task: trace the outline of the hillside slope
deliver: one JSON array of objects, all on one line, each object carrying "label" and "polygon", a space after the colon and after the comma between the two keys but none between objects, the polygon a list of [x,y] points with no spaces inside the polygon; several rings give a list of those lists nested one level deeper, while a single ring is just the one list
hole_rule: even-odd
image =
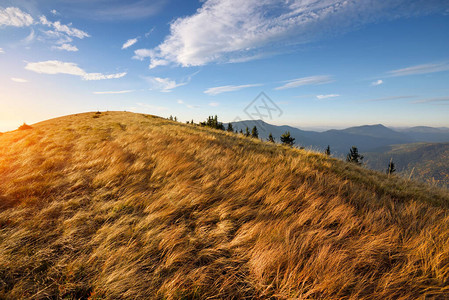
[{"label": "hillside slope", "polygon": [[322,155],[249,139],[233,134],[178,123],[155,117],[123,112],[89,113],[64,117],[33,125],[32,129],[4,133],[0,138],[0,298],[136,299],[275,298],[324,299],[413,299],[420,298],[447,299],[449,292],[449,196],[446,192],[360,168]]},{"label": "hillside slope", "polygon": [[449,143],[417,143],[415,144],[395,145],[390,147],[385,153],[369,153],[365,154],[367,165],[371,168],[377,170],[385,170],[390,159],[394,161],[397,171],[403,176],[432,184],[449,187]]}]

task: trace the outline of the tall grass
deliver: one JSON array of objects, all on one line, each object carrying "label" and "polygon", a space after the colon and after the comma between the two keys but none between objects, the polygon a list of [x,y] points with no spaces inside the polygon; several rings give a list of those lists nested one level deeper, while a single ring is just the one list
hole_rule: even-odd
[{"label": "tall grass", "polygon": [[449,194],[445,191],[377,173],[308,151],[292,149],[224,132],[133,113],[108,112],[99,114],[91,113],[69,116],[36,124],[30,130],[9,132],[0,136],[0,298],[69,298],[112,299],[127,298],[158,299],[254,298],[341,299],[413,299],[422,298],[447,299],[449,295]]}]

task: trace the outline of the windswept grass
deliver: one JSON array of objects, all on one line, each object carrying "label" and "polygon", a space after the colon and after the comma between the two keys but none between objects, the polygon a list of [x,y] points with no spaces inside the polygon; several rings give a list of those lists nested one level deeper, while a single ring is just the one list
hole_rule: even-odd
[{"label": "windswept grass", "polygon": [[9,132],[0,136],[0,298],[135,299],[277,298],[320,299],[445,299],[449,298],[449,196],[447,192],[367,170],[319,154],[266,143],[223,132],[132,113],[109,112],[74,115],[35,124],[31,130]]}]

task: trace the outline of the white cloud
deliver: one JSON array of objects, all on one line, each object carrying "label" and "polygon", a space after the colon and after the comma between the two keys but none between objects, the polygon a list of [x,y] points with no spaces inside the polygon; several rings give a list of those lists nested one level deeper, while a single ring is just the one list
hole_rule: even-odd
[{"label": "white cloud", "polygon": [[126,72],[114,74],[105,75],[101,73],[88,73],[79,67],[74,63],[63,62],[55,60],[51,61],[47,61],[31,63],[27,63],[25,69],[38,73],[45,74],[65,74],[77,76],[81,77],[84,80],[95,80],[112,79],[124,77],[127,73]]},{"label": "white cloud", "polygon": [[395,77],[398,76],[403,76],[421,74],[425,74],[438,72],[447,71],[449,70],[449,64],[448,62],[445,62],[441,63],[432,63],[413,66],[408,67],[400,69],[394,70],[388,72],[390,75]]},{"label": "white cloud", "polygon": [[378,86],[384,83],[383,80],[379,80],[381,79],[378,80],[371,83],[372,86]]},{"label": "white cloud", "polygon": [[416,96],[412,95],[402,95],[400,96],[393,96],[387,97],[377,98],[362,100],[362,102],[372,102],[383,101],[400,100],[405,99],[416,98]]},{"label": "white cloud", "polygon": [[0,49],[0,54],[4,54],[5,53],[3,49],[1,47]]},{"label": "white cloud", "polygon": [[70,52],[75,52],[79,50],[76,46],[69,44],[63,44],[60,46],[54,46],[53,49],[69,51]]},{"label": "white cloud", "polygon": [[24,45],[27,45],[34,41],[35,37],[35,33],[34,29],[31,28],[30,34],[21,41]]},{"label": "white cloud", "polygon": [[317,95],[316,98],[322,100],[320,99],[325,99],[338,97],[341,95],[337,94],[328,94],[326,95]]},{"label": "white cloud", "polygon": [[137,43],[138,39],[139,38],[132,38],[134,39],[130,39],[125,42],[122,47],[122,49],[126,49],[130,47],[136,43]]},{"label": "white cloud", "polygon": [[49,21],[45,16],[41,16],[40,19],[41,24],[54,28],[55,31],[63,33],[67,35],[67,36],[74,37],[81,39],[82,39],[86,37],[90,37],[91,36],[87,33],[83,31],[76,28],[71,27],[72,25],[70,24],[66,25],[62,24],[58,21],[54,22]]},{"label": "white cloud", "polygon": [[23,27],[32,25],[34,21],[32,17],[27,13],[23,12],[23,11],[16,7],[9,7],[4,9],[0,7],[0,26],[4,25],[7,26]]},{"label": "white cloud", "polygon": [[209,88],[203,92],[206,94],[211,95],[217,95],[222,93],[236,91],[247,88],[260,86],[263,84],[250,84],[246,85],[230,85],[215,87]]},{"label": "white cloud", "polygon": [[299,87],[299,86],[312,85],[316,85],[329,83],[334,81],[331,76],[325,75],[322,75],[318,76],[313,76],[300,78],[289,80],[283,85],[275,88],[275,90],[281,90]]},{"label": "white cloud", "polygon": [[258,57],[259,53],[276,52],[284,52],[296,44],[302,44],[321,39],[325,36],[344,33],[360,27],[360,25],[371,23],[384,19],[392,19],[414,15],[423,14],[441,10],[441,0],[423,0],[410,5],[409,0],[384,1],[372,0],[357,1],[353,0],[290,0],[286,1],[272,0],[204,0],[201,7],[193,15],[176,19],[170,24],[170,33],[163,42],[152,50],[150,68],[171,63],[183,66],[201,66],[209,63],[237,61],[243,57]]},{"label": "white cloud", "polygon": [[58,11],[54,9],[50,11],[53,15],[60,15]]},{"label": "white cloud", "polygon": [[219,106],[219,103],[217,102],[212,102],[208,104],[210,105],[209,106],[215,107]]},{"label": "white cloud", "polygon": [[143,60],[148,57],[150,57],[154,56],[154,51],[149,49],[138,49],[134,51],[135,55],[133,57],[134,59]]},{"label": "white cloud", "polygon": [[11,78],[12,81],[19,83],[24,83],[28,82],[28,80],[20,78]]},{"label": "white cloud", "polygon": [[169,79],[171,78],[150,77],[145,77],[145,78],[151,85],[151,90],[158,90],[162,92],[170,92],[174,89],[176,88],[187,84],[187,82],[183,82],[177,83],[176,81]]},{"label": "white cloud", "polygon": [[92,93],[98,95],[109,94],[122,94],[134,92],[136,90],[123,90],[121,91],[100,91],[94,92]]},{"label": "white cloud", "polygon": [[180,104],[184,104],[184,101],[182,100],[177,100],[177,103]]}]

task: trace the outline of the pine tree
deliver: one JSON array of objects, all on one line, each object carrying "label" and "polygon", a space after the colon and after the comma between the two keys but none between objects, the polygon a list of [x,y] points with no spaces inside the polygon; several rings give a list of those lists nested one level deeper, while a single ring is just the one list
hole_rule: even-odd
[{"label": "pine tree", "polygon": [[328,156],[332,155],[331,154],[330,146],[328,145],[325,151],[325,154]]},{"label": "pine tree", "polygon": [[176,123],[177,121],[177,117],[175,115],[174,120]]},{"label": "pine tree", "polygon": [[243,134],[243,130],[241,129],[240,129],[240,134],[244,135]]},{"label": "pine tree", "polygon": [[275,140],[271,132],[270,133],[267,140],[270,142],[275,143]]},{"label": "pine tree", "polygon": [[227,130],[229,132],[233,132],[233,128],[232,123],[228,123]]},{"label": "pine tree", "polygon": [[391,158],[389,163],[387,169],[386,173],[389,175],[393,174],[396,170],[395,165],[392,159],[393,158]]},{"label": "pine tree", "polygon": [[353,145],[349,152],[347,155],[346,161],[349,162],[354,163],[358,165],[361,165],[364,157],[358,153],[358,148],[354,146]]},{"label": "pine tree", "polygon": [[245,132],[245,137],[249,137],[250,135],[249,129],[247,126]]},{"label": "pine tree", "polygon": [[170,114],[169,120],[173,120],[173,116],[171,115]]},{"label": "pine tree", "polygon": [[254,126],[251,133],[251,137],[254,138],[258,138],[258,131],[256,126]]},{"label": "pine tree", "polygon": [[293,146],[295,139],[296,138],[291,137],[290,133],[291,132],[287,131],[285,133],[281,135],[280,139],[283,145]]}]

